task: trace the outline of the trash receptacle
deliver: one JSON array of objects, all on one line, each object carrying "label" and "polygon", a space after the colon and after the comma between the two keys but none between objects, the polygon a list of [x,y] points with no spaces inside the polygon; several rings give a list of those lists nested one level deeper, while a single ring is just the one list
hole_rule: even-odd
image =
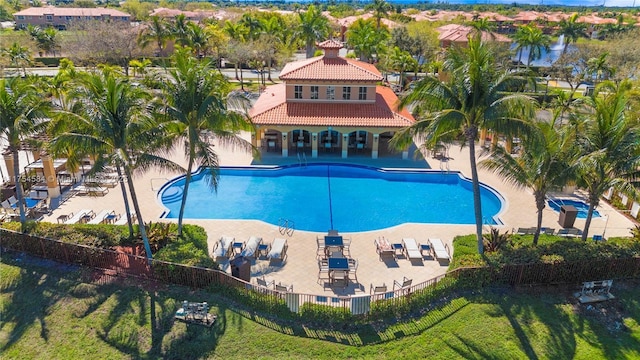
[{"label": "trash receptacle", "polygon": [[569,228],[573,227],[578,211],[574,206],[570,205],[562,205],[560,209],[559,219],[558,221],[561,227],[565,228]]},{"label": "trash receptacle", "polygon": [[231,272],[232,276],[241,279],[245,281],[250,282],[251,272],[251,263],[250,259],[240,256],[235,258],[230,262]]}]

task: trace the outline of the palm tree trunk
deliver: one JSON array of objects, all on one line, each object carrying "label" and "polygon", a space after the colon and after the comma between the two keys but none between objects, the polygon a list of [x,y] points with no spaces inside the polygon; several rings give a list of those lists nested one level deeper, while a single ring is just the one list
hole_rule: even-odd
[{"label": "palm tree trunk", "polygon": [[520,48],[518,60],[517,69],[519,69],[521,64],[521,60],[522,56],[523,48]]},{"label": "palm tree trunk", "polygon": [[244,91],[245,90],[244,87],[243,70],[242,65],[240,68],[240,77],[241,89]]},{"label": "palm tree trunk", "polygon": [[539,238],[542,225],[543,215],[543,210],[545,207],[545,199],[543,195],[541,194],[536,194],[535,199],[536,197],[537,217],[537,226],[536,230],[534,234],[533,243],[535,247],[538,243]]},{"label": "palm tree trunk", "polygon": [[589,207],[587,215],[585,222],[585,226],[583,230],[582,237],[581,236],[582,241],[586,241],[587,239],[588,233],[592,218],[593,213],[596,206],[596,205],[595,201],[591,200],[589,204]]},{"label": "palm tree trunk", "polygon": [[269,82],[274,83],[274,80],[273,82],[271,74],[271,70],[273,63],[273,61],[271,57],[269,58],[268,67],[268,81],[271,81]]},{"label": "palm tree trunk", "polygon": [[127,181],[129,188],[129,190],[136,214],[140,233],[144,244],[146,254],[148,259],[152,259],[152,255],[149,242],[147,235],[145,226],[140,209],[131,174],[131,172],[128,165],[125,165],[124,169],[127,177]]},{"label": "palm tree trunk", "polygon": [[127,217],[127,222],[129,230],[129,238],[132,239],[134,235],[133,225],[131,221],[131,212],[126,189],[125,185],[120,164],[117,164],[116,167],[117,172],[124,203],[125,209],[125,214]]},{"label": "palm tree trunk", "polygon": [[15,180],[16,190],[16,195],[18,202],[18,206],[20,215],[20,219],[22,230],[23,232],[25,229],[26,217],[23,194],[22,185],[20,181],[20,173],[19,158],[18,147],[14,147],[12,152],[13,160],[13,168]]},{"label": "palm tree trunk", "polygon": [[470,162],[472,175],[472,182],[476,228],[476,233],[478,245],[478,253],[483,255],[484,247],[482,233],[482,228],[483,224],[480,191],[479,180],[476,160],[475,147],[475,143],[477,132],[477,128],[467,129],[467,138],[469,145]]},{"label": "palm tree trunk", "polygon": [[184,213],[186,205],[187,197],[191,176],[192,169],[194,161],[195,155],[195,151],[192,147],[194,146],[192,141],[189,145],[190,147],[190,152],[188,165],[185,177],[185,183],[183,191],[181,203],[178,220],[178,227],[177,236],[180,237],[182,236],[182,225]]}]

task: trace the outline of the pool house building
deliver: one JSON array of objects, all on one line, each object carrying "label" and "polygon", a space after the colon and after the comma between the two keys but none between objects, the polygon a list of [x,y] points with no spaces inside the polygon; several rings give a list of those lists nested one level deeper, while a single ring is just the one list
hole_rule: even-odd
[{"label": "pool house building", "polygon": [[395,132],[416,122],[406,109],[400,110],[396,107],[398,99],[390,87],[379,85],[383,80],[383,76],[372,64],[339,56],[342,43],[328,39],[317,46],[324,51],[324,55],[286,64],[279,76],[283,83],[270,86],[265,89],[250,111],[251,118],[256,127],[256,131],[252,138],[253,144],[266,152],[279,152],[284,157],[302,153],[315,158],[325,155],[347,157],[354,155],[376,157],[382,156],[397,156],[408,157],[408,148],[401,149],[399,153],[388,146],[388,142]]}]

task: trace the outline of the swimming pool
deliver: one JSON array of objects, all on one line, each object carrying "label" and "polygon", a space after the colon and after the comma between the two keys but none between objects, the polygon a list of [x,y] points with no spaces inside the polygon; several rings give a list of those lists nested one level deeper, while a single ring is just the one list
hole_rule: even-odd
[{"label": "swimming pool", "polygon": [[[332,229],[348,232],[375,230],[408,223],[475,224],[471,183],[457,172],[446,173],[438,171],[407,169],[381,169],[357,165],[335,164],[311,164],[304,166],[221,168],[217,195],[208,188],[205,177],[211,175],[207,170],[194,174],[190,185],[184,217],[192,219],[255,219],[278,225],[281,218],[293,221],[296,229],[323,232]],[[166,208],[164,217],[177,219],[185,178],[181,176],[170,181],[159,190],[158,198]],[[481,189],[483,216],[487,224],[495,224],[503,203],[502,198],[495,190],[483,185]]]},{"label": "swimming pool", "polygon": [[[589,206],[587,203],[580,201],[565,199],[559,199],[556,198],[552,199],[548,199],[547,202],[548,206],[554,210],[554,211],[559,212],[562,205],[570,205],[575,207],[578,211],[577,218],[582,219],[586,219],[588,211]],[[594,210],[592,217],[600,217],[599,211]]]}]

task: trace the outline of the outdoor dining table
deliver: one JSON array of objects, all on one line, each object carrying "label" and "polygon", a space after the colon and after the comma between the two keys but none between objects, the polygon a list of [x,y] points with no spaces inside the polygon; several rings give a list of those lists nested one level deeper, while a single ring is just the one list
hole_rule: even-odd
[{"label": "outdoor dining table", "polygon": [[335,251],[339,251],[342,252],[344,244],[343,239],[343,237],[338,235],[328,235],[324,237],[325,241],[325,254],[328,255],[335,250]]}]

